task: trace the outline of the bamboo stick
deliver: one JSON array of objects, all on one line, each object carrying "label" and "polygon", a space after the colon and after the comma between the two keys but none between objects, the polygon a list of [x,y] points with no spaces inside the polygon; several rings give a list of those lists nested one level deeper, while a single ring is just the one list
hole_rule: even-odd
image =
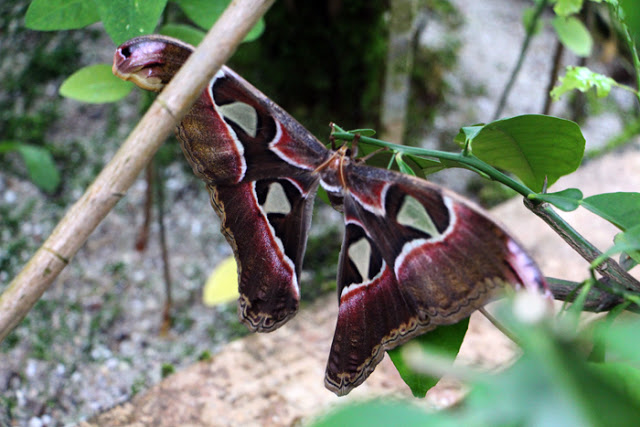
[{"label": "bamboo stick", "polygon": [[93,231],[129,188],[160,146],[174,129],[180,118],[184,116],[206,85],[217,71],[228,59],[252,27],[274,2],[274,0],[235,0],[228,7],[190,58],[158,97],[118,151],[78,201],[70,208],[49,237],[0,296],[0,340],[1,342],[24,317],[88,238]]}]

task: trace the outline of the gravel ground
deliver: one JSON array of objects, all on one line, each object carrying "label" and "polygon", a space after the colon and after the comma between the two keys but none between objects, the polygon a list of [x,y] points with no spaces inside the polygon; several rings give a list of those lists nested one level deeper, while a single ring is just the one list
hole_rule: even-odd
[{"label": "gravel ground", "polygon": [[[230,339],[246,332],[236,321],[235,306],[209,308],[202,305],[200,295],[202,285],[212,267],[231,252],[219,231],[219,223],[211,209],[204,189],[186,170],[180,161],[161,171],[166,181],[166,219],[173,278],[175,326],[167,337],[159,336],[164,293],[157,225],[152,226],[148,251],[141,253],[134,249],[135,236],[142,222],[145,183],[141,178],[99,227],[23,323],[0,348],[0,425],[54,426],[71,424],[123,401],[161,379],[163,369],[185,367],[207,353],[214,353]],[[430,146],[444,134],[454,134],[460,125],[490,120],[498,96],[515,61],[523,33],[520,15],[531,2],[507,0],[484,2],[454,0],[467,22],[458,34],[463,43],[458,67],[448,80],[452,88],[445,114],[436,118],[433,131],[424,141]],[[18,262],[23,262],[37,245],[45,239],[63,212],[30,183],[0,170],[0,210],[18,215],[26,209],[30,212],[26,221],[20,221],[19,232],[27,242]],[[92,157],[102,163],[108,160],[132,125],[126,120],[137,106],[135,101],[120,104],[114,120],[121,123],[110,142],[103,144],[104,125],[99,119],[109,115],[109,107],[80,106],[70,101],[64,102],[63,129],[52,129],[52,136],[70,132],[92,145]],[[508,116],[541,111],[554,38],[548,27],[534,42],[504,114]],[[617,114],[606,113],[585,123],[583,130],[591,147],[601,145],[622,126]],[[437,176],[455,190],[463,189],[465,184],[456,171]],[[440,43],[437,25],[429,25],[421,41],[426,45]],[[84,186],[71,185],[62,199],[70,201],[79,198]],[[109,62],[112,54],[108,48],[86,62]],[[8,273],[0,270],[0,289],[10,281]],[[11,232],[2,225],[2,242],[9,241]],[[324,227],[322,218],[315,222],[315,232]],[[469,86],[479,89],[469,96]],[[629,101],[623,97],[620,102],[625,106]],[[553,113],[560,114],[561,105]]]}]

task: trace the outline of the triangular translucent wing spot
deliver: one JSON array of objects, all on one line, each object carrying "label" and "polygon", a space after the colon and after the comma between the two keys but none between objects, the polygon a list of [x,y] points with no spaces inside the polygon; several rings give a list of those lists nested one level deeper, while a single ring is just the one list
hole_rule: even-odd
[{"label": "triangular translucent wing spot", "polygon": [[268,215],[273,213],[286,215],[291,212],[291,204],[286,194],[282,185],[278,182],[273,182],[268,187],[265,201],[261,205],[263,209]]},{"label": "triangular translucent wing spot", "polygon": [[225,119],[231,121],[241,128],[245,133],[253,138],[256,137],[258,129],[258,115],[255,108],[243,102],[233,102],[225,105],[220,105],[218,109]]},{"label": "triangular translucent wing spot", "polygon": [[427,234],[433,237],[436,237],[440,235],[432,219],[423,205],[415,198],[410,195],[406,195],[397,214],[396,220],[401,225],[414,228]]},{"label": "triangular translucent wing spot", "polygon": [[369,280],[369,270],[371,258],[371,246],[366,238],[364,237],[349,246],[348,253],[350,260],[352,261],[361,277],[363,282]]}]

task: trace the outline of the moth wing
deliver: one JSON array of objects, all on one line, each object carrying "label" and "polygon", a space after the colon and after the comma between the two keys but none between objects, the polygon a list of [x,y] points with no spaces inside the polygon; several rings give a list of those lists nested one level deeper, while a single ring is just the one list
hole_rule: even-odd
[{"label": "moth wing", "polygon": [[483,211],[464,199],[425,181],[390,171],[348,163],[344,168],[345,184],[344,208],[346,228],[338,276],[340,310],[325,379],[326,387],[339,394],[345,394],[366,379],[388,350],[439,325],[456,323],[493,298],[506,286],[524,286],[538,289],[545,287],[542,275],[533,261],[511,237]]}]

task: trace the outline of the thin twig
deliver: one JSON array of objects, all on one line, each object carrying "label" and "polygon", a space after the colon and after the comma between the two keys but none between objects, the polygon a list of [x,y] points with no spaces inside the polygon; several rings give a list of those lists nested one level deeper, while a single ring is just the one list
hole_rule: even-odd
[{"label": "thin twig", "polygon": [[145,179],[146,183],[145,198],[143,213],[144,219],[135,241],[135,249],[140,252],[142,252],[146,249],[148,242],[150,225],[151,221],[153,200],[153,160],[147,166],[145,170]]},{"label": "thin twig", "polygon": [[174,129],[176,124],[186,113],[212,77],[233,52],[253,26],[275,0],[237,0],[232,2],[182,68],[155,101],[122,146],[84,194],[69,210],[48,238],[0,296],[0,342],[19,323],[84,243],[92,232],[117,202],[121,199],[162,143]]},{"label": "thin twig", "polygon": [[547,4],[548,0],[541,0],[538,1],[532,17],[526,29],[526,36],[521,47],[517,62],[502,93],[497,107],[494,113],[492,120],[497,120],[501,115],[506,103],[506,101],[511,91],[525,58],[529,46],[534,34],[539,18]]},{"label": "thin twig", "polygon": [[545,103],[542,112],[543,115],[548,115],[550,112],[552,101],[550,93],[553,89],[555,85],[557,80],[560,67],[564,50],[564,45],[557,39],[556,44],[554,51],[553,60],[553,64],[545,94]]},{"label": "thin twig", "polygon": [[154,168],[153,175],[156,183],[157,209],[157,218],[159,226],[160,243],[163,267],[163,273],[165,292],[165,303],[164,303],[160,333],[161,336],[166,336],[172,324],[171,312],[172,300],[172,282],[170,270],[170,259],[168,251],[164,218],[164,183],[158,168]]}]

